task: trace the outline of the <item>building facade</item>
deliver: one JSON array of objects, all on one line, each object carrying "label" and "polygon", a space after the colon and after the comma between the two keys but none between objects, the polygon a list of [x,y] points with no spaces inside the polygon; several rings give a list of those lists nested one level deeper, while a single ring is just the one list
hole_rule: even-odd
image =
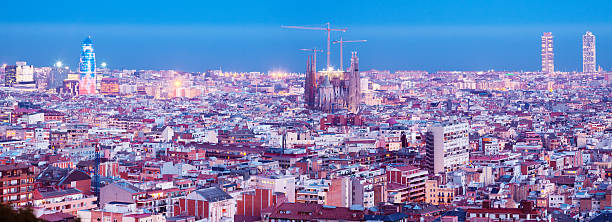
[{"label": "building facade", "polygon": [[92,39],[88,37],[82,42],[82,48],[80,57],[79,68],[79,94],[85,95],[88,94],[96,94],[96,67],[95,56]]},{"label": "building facade", "polygon": [[586,73],[590,73],[597,72],[596,61],[596,57],[595,36],[589,31],[588,30],[584,36],[583,34],[583,72]]},{"label": "building facade", "polygon": [[425,188],[427,176],[427,171],[418,168],[413,166],[401,166],[397,167],[391,167],[387,169],[386,175],[388,183],[395,183],[403,185],[407,187],[407,193],[403,200],[411,202],[421,202],[425,201]]},{"label": "building facade", "polygon": [[0,202],[18,206],[23,206],[31,203],[33,199],[34,179],[34,173],[30,171],[29,166],[22,164],[9,164],[5,165],[0,165]]},{"label": "building facade", "polygon": [[352,113],[358,113],[361,100],[360,78],[357,53],[353,51],[351,61],[351,66],[349,71],[327,69],[318,72],[316,71],[314,61],[308,61],[305,84],[304,85],[304,99],[306,106],[310,109],[320,110],[326,112],[333,112],[340,109],[346,109]]},{"label": "building facade", "polygon": [[448,172],[456,170],[461,166],[466,166],[469,162],[469,124],[464,122],[446,122],[431,126],[426,134],[426,156],[425,163],[429,171],[434,174]]},{"label": "building facade", "polygon": [[6,87],[12,87],[16,82],[16,78],[17,66],[15,65],[8,65],[4,67],[4,83]]},{"label": "building facade", "polygon": [[553,37],[551,32],[544,32],[541,38],[542,40],[541,44],[542,48],[541,47],[542,65],[542,72],[547,73],[553,73],[554,71],[554,63],[553,42]]}]

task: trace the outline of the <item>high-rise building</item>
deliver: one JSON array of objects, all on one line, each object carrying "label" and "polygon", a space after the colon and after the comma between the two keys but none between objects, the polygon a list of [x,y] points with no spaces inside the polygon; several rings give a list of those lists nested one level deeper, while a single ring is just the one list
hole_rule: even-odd
[{"label": "high-rise building", "polygon": [[554,71],[554,63],[553,42],[553,37],[551,32],[544,32],[541,38],[541,42],[542,48],[541,47],[542,67],[542,72],[547,73],[553,73]]},{"label": "high-rise building", "polygon": [[4,83],[6,87],[12,87],[16,82],[16,65],[6,65],[4,69],[5,74],[4,77],[5,78]]},{"label": "high-rise building", "polygon": [[27,65],[27,63],[22,61],[18,61],[15,65],[9,65],[5,67],[5,86],[10,87],[14,86],[17,84],[23,86],[34,86],[35,82],[34,81],[34,67],[31,65]]},{"label": "high-rise building", "polygon": [[27,63],[22,61],[20,61],[16,63],[16,82],[19,84],[34,84],[34,67],[31,65],[27,65]]},{"label": "high-rise building", "polygon": [[95,55],[92,41],[90,35],[82,42],[82,48],[80,57],[79,68],[80,77],[79,78],[79,94],[96,94],[96,68]]},{"label": "high-rise building", "polygon": [[589,31],[588,30],[584,36],[583,34],[583,72],[586,73],[592,73],[597,71],[596,60],[596,55],[595,36]]},{"label": "high-rise building", "polygon": [[462,166],[466,166],[469,161],[469,124],[464,122],[459,122],[454,121],[450,122],[439,123],[431,126],[426,134],[426,157],[425,162],[426,166],[430,172],[435,174],[453,171]]},{"label": "high-rise building", "polygon": [[51,69],[48,76],[47,81],[47,88],[50,89],[55,89],[63,87],[64,80],[68,79],[68,74],[70,70],[68,69],[69,68],[56,66]]}]

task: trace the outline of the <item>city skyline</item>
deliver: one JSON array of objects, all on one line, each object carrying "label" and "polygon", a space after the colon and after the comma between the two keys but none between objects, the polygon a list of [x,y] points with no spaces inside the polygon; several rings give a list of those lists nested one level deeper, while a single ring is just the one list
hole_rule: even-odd
[{"label": "city skyline", "polygon": [[[396,40],[373,41],[371,37],[368,43],[345,46],[345,66],[349,58],[346,55],[351,51],[361,51],[362,57],[376,60],[375,65],[371,62],[364,64],[367,69],[445,71],[452,70],[471,71],[478,70],[537,71],[541,70],[541,49],[539,37],[546,31],[533,27],[518,33],[512,31],[521,29],[513,26],[511,31],[501,27],[466,28],[485,40],[475,39],[470,35],[451,36],[453,32],[463,28],[432,28],[420,27],[413,29],[396,29],[403,39],[412,36],[412,38],[396,43],[411,50],[421,49],[426,56],[407,60],[387,54],[380,54],[379,46],[384,42]],[[184,47],[169,48],[169,52],[190,55],[184,57],[168,56],[162,52],[165,48],[155,49],[138,47],[132,49],[148,51],[143,57],[151,56],[155,58],[145,64],[136,60],[131,54],[121,54],[130,47],[134,47],[134,39],[130,39],[115,45],[117,38],[105,33],[76,35],[70,36],[70,40],[80,40],[89,35],[98,40],[98,56],[102,55],[101,62],[109,61],[109,68],[120,69],[157,69],[161,70],[174,69],[183,71],[200,72],[221,67],[225,70],[234,71],[274,71],[303,72],[303,61],[307,55],[297,52],[298,47],[306,48],[310,47],[325,48],[325,35],[317,32],[283,30],[277,26],[274,27],[256,27],[248,32],[257,35],[258,28],[286,36],[283,40],[273,48],[281,53],[269,60],[256,57],[252,59],[228,59],[225,63],[219,60],[224,57],[254,56],[252,51],[245,51],[243,55],[211,51],[200,56],[210,57],[209,62],[195,62],[188,59],[198,58],[196,54],[183,51],[196,39],[191,39],[185,43],[178,41],[170,44],[185,44]],[[555,38],[555,71],[567,72],[582,71],[582,35],[587,30],[577,27],[553,31]],[[73,69],[78,69],[78,55],[69,52],[74,51],[75,45],[72,41],[69,47],[56,48],[59,53],[33,53],[28,56],[12,56],[15,61],[25,61],[36,66],[51,66],[59,60]],[[354,35],[343,35],[361,37],[375,34],[384,40],[392,37],[376,34],[381,28],[367,27],[362,29],[352,28]],[[603,40],[597,42],[599,60],[607,58],[609,53],[601,48],[611,48],[612,44]],[[429,39],[433,38],[446,43],[435,50],[430,45],[414,44],[420,39]],[[339,48],[336,43],[332,48],[332,66],[339,67]],[[468,59],[465,50],[471,47],[481,47],[478,55],[470,55],[472,59]],[[607,31],[597,32],[590,30],[598,36],[612,36],[612,32]],[[0,54],[0,62],[11,64],[4,54]],[[487,34],[487,29],[500,31],[506,30],[496,35]],[[493,49],[503,49],[502,45],[518,54],[509,54],[507,50],[489,50]],[[467,41],[455,45],[449,44],[447,40],[458,41]],[[253,60],[264,61],[251,64],[241,62]],[[60,54],[43,58],[37,57],[45,54]],[[195,27],[191,29],[203,31],[207,28]],[[186,31],[188,26],[173,29]],[[68,45],[67,39],[61,39],[62,44]],[[42,48],[48,48],[54,43],[49,43]],[[22,50],[15,54],[28,54]],[[436,35],[436,29],[441,30],[440,35]],[[500,42],[502,37],[506,38],[507,42]],[[113,28],[103,29],[112,33]],[[604,63],[601,68],[611,67]],[[319,62],[319,69],[325,65]],[[340,37],[332,35],[332,40]],[[511,32],[516,34],[507,37]],[[5,48],[11,51],[12,46]],[[447,53],[436,53],[441,50]],[[51,34],[52,39],[58,37]],[[235,32],[228,28],[228,32]]]},{"label": "city skyline", "polygon": [[0,222],[26,218],[34,222],[158,222],[307,221],[540,222],[609,221],[612,216],[612,66],[612,2],[470,0],[408,1],[315,0],[311,1],[114,1],[35,1],[4,3],[0,21],[0,204]]}]

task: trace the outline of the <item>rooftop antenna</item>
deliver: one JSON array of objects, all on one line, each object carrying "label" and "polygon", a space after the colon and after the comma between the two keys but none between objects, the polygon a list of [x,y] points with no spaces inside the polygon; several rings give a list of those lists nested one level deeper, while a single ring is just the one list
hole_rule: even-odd
[{"label": "rooftop antenna", "polygon": [[94,175],[94,193],[96,197],[96,204],[99,205],[100,197],[100,177],[99,173],[100,159],[100,145],[98,142],[95,146],[95,156]]}]

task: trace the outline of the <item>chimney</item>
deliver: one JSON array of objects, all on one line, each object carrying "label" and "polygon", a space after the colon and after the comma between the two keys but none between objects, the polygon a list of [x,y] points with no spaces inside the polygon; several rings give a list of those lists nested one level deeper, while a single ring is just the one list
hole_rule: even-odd
[{"label": "chimney", "polygon": [[487,209],[491,208],[491,204],[490,200],[484,200],[482,203],[482,207],[483,209]]}]

